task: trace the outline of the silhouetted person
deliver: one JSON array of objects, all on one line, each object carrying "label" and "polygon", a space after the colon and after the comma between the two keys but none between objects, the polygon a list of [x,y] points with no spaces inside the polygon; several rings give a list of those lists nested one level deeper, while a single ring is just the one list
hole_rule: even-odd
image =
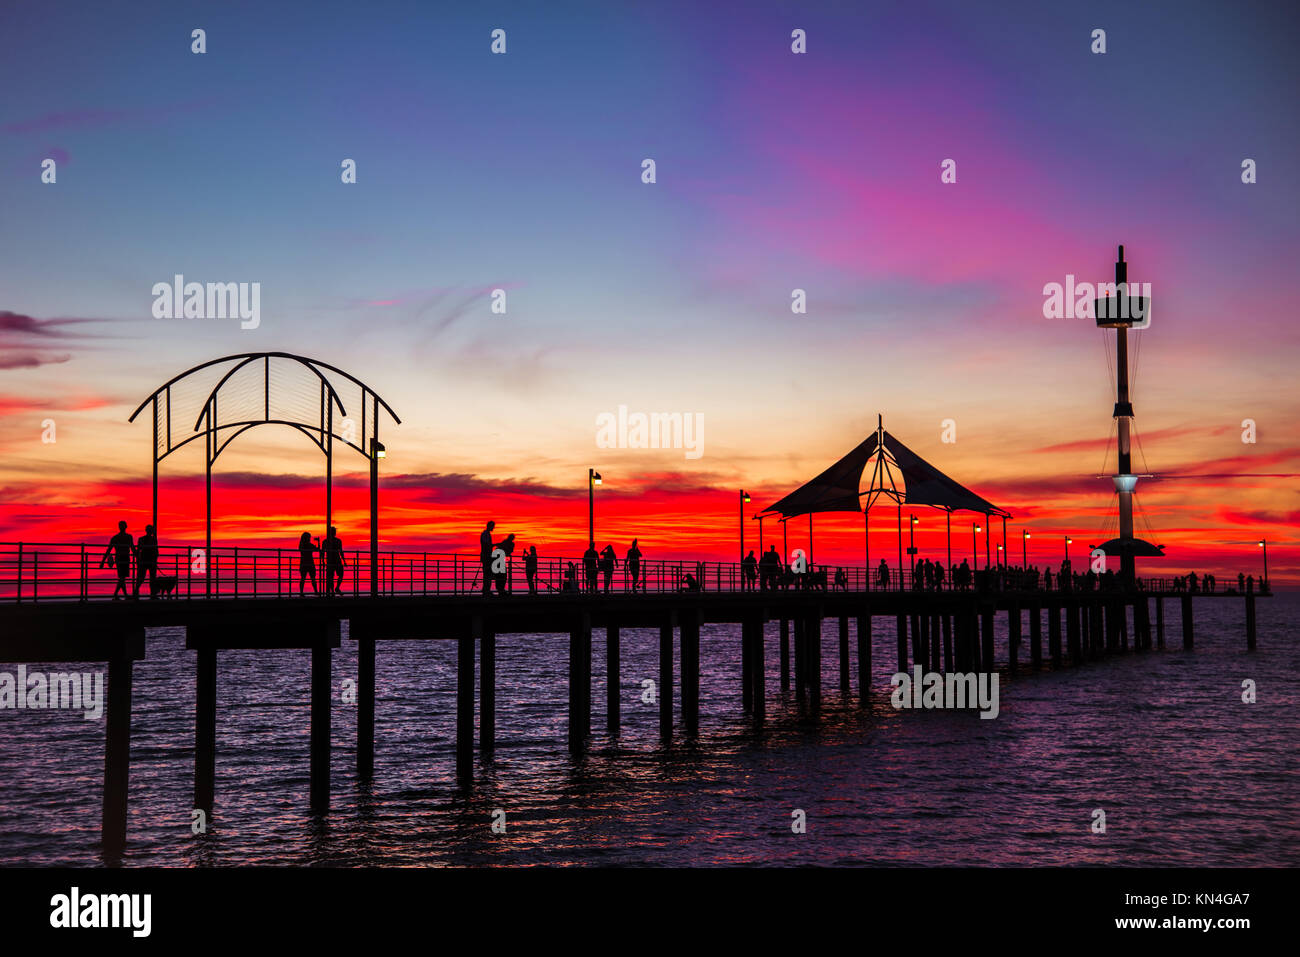
[{"label": "silhouetted person", "polygon": [[835,576],[835,585],[838,590],[847,590],[848,578],[845,568],[841,568],[837,568]]},{"label": "silhouetted person", "polygon": [[770,588],[775,588],[780,569],[780,557],[776,551],[775,546],[771,546],[768,551],[764,553],[760,562],[760,589],[765,592]]},{"label": "silhouetted person", "polygon": [[297,548],[300,556],[299,567],[300,580],[299,585],[300,598],[304,593],[305,583],[309,577],[312,583],[314,593],[319,594],[316,573],[316,553],[320,553],[319,538],[313,539],[309,532],[303,532],[300,537]]},{"label": "silhouetted person", "polygon": [[880,588],[888,590],[890,582],[890,571],[886,561],[882,558],[877,570],[877,580]]},{"label": "silhouetted person", "polygon": [[588,548],[583,556],[586,588],[587,593],[594,594],[598,591],[598,579],[599,555],[594,546],[594,542],[590,542]]},{"label": "silhouetted person", "polygon": [[123,598],[129,597],[127,589],[134,543],[133,537],[126,530],[128,524],[124,521],[118,521],[118,534],[112,537],[101,560],[100,568],[111,563],[116,568],[118,581],[112,596],[113,600],[117,600],[119,589]]},{"label": "silhouetted person", "polygon": [[700,580],[696,576],[688,572],[684,576],[683,591],[701,591]]},{"label": "silhouetted person", "polygon": [[1246,578],[1246,590],[1247,594],[1253,594],[1254,590],[1254,579],[1253,575],[1248,575]]},{"label": "silhouetted person", "polygon": [[[503,569],[508,569],[510,557],[515,546],[515,535],[511,533],[494,547],[494,551],[499,548],[505,557]],[[507,570],[503,570],[494,574],[498,594],[504,596],[507,592]]]},{"label": "silhouetted person", "polygon": [[758,562],[752,549],[742,561],[742,590],[754,590],[757,582],[758,574]]},{"label": "silhouetted person", "polygon": [[492,574],[491,570],[493,545],[492,534],[496,522],[489,520],[480,535],[480,559],[482,570],[482,595],[487,596],[491,594]]},{"label": "silhouetted person", "polygon": [[537,594],[536,578],[538,567],[538,558],[535,545],[529,547],[525,554],[524,563],[529,594]]},{"label": "silhouetted person", "polygon": [[563,589],[566,592],[573,593],[578,591],[577,569],[575,563],[569,562],[564,572]]},{"label": "silhouetted person", "polygon": [[940,591],[943,589],[945,574],[944,566],[940,563],[935,562],[933,567],[933,571],[935,584],[935,589]]},{"label": "silhouetted person", "polygon": [[972,578],[971,569],[967,560],[963,559],[962,563],[955,572],[956,582],[961,590],[966,592],[970,587]]},{"label": "silhouetted person", "polygon": [[626,554],[625,561],[627,577],[633,592],[637,591],[641,573],[641,567],[642,553],[638,546],[638,540],[634,539]]},{"label": "silhouetted person", "polygon": [[617,562],[616,554],[611,544],[607,544],[600,554],[599,565],[603,580],[603,590],[606,594],[610,593],[612,586],[612,581]]},{"label": "silhouetted person", "polygon": [[342,595],[341,585],[344,575],[345,564],[342,544],[335,527],[330,526],[321,548],[325,558],[326,588],[327,595]]},{"label": "silhouetted person", "polygon": [[159,554],[159,548],[154,526],[150,524],[146,526],[145,533],[139,540],[136,547],[137,565],[137,572],[134,585],[134,597],[138,599],[141,585],[146,575],[149,579],[151,598],[156,597],[156,583]]},{"label": "silhouetted person", "polygon": [[1193,572],[1188,574],[1189,587],[1189,591],[1194,592],[1198,592],[1198,576]]}]

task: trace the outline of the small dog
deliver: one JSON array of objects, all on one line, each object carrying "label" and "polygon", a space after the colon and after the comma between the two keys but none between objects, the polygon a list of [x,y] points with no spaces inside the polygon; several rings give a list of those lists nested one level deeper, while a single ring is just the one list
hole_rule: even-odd
[{"label": "small dog", "polygon": [[151,594],[155,594],[165,597],[169,596],[176,597],[176,590],[178,583],[178,577],[174,575],[170,576],[156,576],[155,586]]}]

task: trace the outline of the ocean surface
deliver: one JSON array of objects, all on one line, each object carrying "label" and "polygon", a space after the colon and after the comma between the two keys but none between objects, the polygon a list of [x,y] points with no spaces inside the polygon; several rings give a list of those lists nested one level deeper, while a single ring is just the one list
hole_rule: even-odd
[{"label": "ocean surface", "polygon": [[[1251,866],[1300,864],[1298,633],[1300,594],[1259,600],[1259,651],[1246,652],[1242,601],[1198,601],[1195,650],[1182,651],[1178,601],[1166,601],[1167,649],[1001,678],[999,717],[982,721],[976,712],[895,710],[888,701],[895,642],[892,619],[875,621],[873,699],[866,711],[852,698],[839,697],[837,621],[828,618],[823,631],[823,713],[820,723],[801,719],[790,695],[780,695],[777,625],[767,630],[768,719],[761,735],[742,714],[738,628],[706,626],[701,635],[701,733],[697,744],[659,742],[657,705],[642,703],[642,680],[657,679],[657,630],[622,631],[623,734],[613,743],[605,733],[604,633],[593,633],[593,738],[588,755],[574,760],[566,749],[566,636],[506,636],[498,639],[497,753],[464,794],[454,779],[454,642],[380,642],[378,660],[375,776],[368,786],[355,778],[355,708],[340,701],[344,679],[356,676],[354,645],[345,639],[333,662],[332,811],[325,819],[308,814],[308,651],[219,653],[216,811],[207,834],[191,834],[195,661],[178,630],[151,631],[135,679],[127,866],[320,865],[354,866],[497,865],[1164,865]],[[102,865],[98,844],[105,724],[73,711],[0,710],[0,865]],[[1006,656],[1005,615],[997,621],[998,661]],[[1257,702],[1242,702],[1244,680],[1255,682]],[[1106,833],[1092,832],[1096,809],[1105,811]],[[806,834],[791,831],[795,811],[806,815]],[[504,811],[505,833],[492,831],[495,810]],[[29,670],[66,671],[68,665],[29,665]]]}]

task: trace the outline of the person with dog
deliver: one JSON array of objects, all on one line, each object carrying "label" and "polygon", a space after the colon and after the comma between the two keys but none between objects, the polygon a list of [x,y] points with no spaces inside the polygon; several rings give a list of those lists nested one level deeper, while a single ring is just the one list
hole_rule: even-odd
[{"label": "person with dog", "polygon": [[127,580],[130,573],[132,554],[134,550],[134,539],[127,531],[127,521],[118,521],[118,534],[112,537],[104,554],[101,559],[100,568],[111,565],[116,569],[118,581],[112,596],[113,601],[118,599],[118,591],[120,590],[123,598],[127,598]]},{"label": "person with dog", "polygon": [[299,591],[300,597],[304,595],[305,581],[310,577],[315,595],[319,593],[316,572],[316,553],[321,552],[319,536],[314,539],[309,532],[304,531],[301,535],[297,546],[300,557],[300,563],[299,570],[300,574]]},{"label": "person with dog", "polygon": [[145,533],[139,540],[136,547],[137,570],[134,586],[134,598],[138,600],[141,584],[148,574],[151,599],[158,597],[157,569],[159,557],[159,548],[155,528],[152,524],[147,524]]}]

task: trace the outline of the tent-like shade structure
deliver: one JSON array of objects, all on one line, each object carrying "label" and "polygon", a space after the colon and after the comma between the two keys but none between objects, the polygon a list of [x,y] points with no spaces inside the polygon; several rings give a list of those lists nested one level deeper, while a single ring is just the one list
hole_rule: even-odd
[{"label": "tent-like shade structure", "polygon": [[1129,539],[1115,538],[1095,547],[1109,556],[1114,555],[1120,556],[1131,555],[1135,557],[1154,557],[1161,558],[1165,557],[1162,546],[1150,543],[1142,539],[1134,538]]},{"label": "tent-like shade structure", "polygon": [[[1009,516],[1007,512],[966,488],[926,461],[881,427],[832,466],[807,483],[764,510],[764,514],[778,514],[783,518],[812,513],[841,511],[860,512],[865,510],[861,498],[867,498],[866,508],[879,495],[887,495],[904,504],[933,506],[950,511],[963,510],[985,514]],[[905,491],[901,498],[892,484],[892,471],[887,468],[882,472],[890,477],[891,486],[877,485],[876,480],[882,470],[874,469],[869,489],[861,491],[862,475],[867,465],[882,447],[889,462],[896,466],[903,478]]]}]

